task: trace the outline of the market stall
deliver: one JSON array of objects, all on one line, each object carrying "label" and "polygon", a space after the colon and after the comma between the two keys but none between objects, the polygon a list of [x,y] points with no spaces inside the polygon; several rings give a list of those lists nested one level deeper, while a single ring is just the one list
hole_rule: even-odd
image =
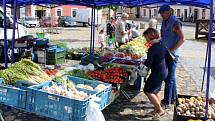
[{"label": "market stall", "polygon": [[[154,0],[136,0],[132,1],[128,0],[96,1],[92,1],[88,0],[84,1],[51,0],[46,1],[16,0],[7,1],[3,0],[1,4],[3,3],[5,12],[6,10],[6,4],[13,4],[15,9],[17,4],[21,5],[24,4],[72,4],[89,6],[93,8],[92,12],[91,37],[89,55],[85,61],[83,57],[82,62],[90,61],[83,66],[54,70],[50,69],[43,70],[34,63],[27,60],[23,60],[2,71],[0,77],[4,78],[1,82],[7,84],[1,87],[4,93],[11,93],[10,97],[3,97],[10,101],[1,100],[6,104],[41,115],[60,120],[86,120],[86,108],[91,98],[91,94],[101,98],[100,104],[100,109],[103,109],[111,103],[111,84],[117,88],[127,80],[123,77],[129,77],[125,67],[135,67],[144,60],[149,45],[145,41],[140,38],[124,45],[115,52],[104,53],[104,58],[109,59],[107,62],[115,63],[117,65],[109,65],[103,61],[97,64],[93,63],[94,65],[89,64],[95,60],[94,48],[95,28],[95,7],[109,5],[121,5],[130,7],[160,3],[167,3],[174,4],[178,3],[203,7],[211,7],[211,16],[210,25],[212,25],[213,11],[213,0],[211,2],[202,0],[197,0],[190,2],[190,0],[176,0],[172,1]],[[202,116],[206,119],[208,118],[209,104],[209,97],[210,75],[211,47],[211,37],[212,27],[210,27],[207,58],[208,62],[207,88],[206,98],[196,98],[184,99],[178,100],[179,105],[191,102],[196,102],[200,105],[205,105],[201,113],[192,117]],[[6,23],[5,25],[5,42],[5,52],[7,52],[7,46]],[[176,112],[176,119],[184,115],[181,115],[184,110],[183,110],[180,113]],[[144,50],[137,49],[141,45],[145,46]],[[5,56],[5,67],[7,67],[8,60]],[[14,93],[17,97],[16,101],[14,103]],[[177,105],[177,110],[180,110],[180,106]],[[22,82],[21,80],[27,81],[27,84]],[[189,119],[193,116],[187,114]],[[14,27],[16,22],[16,17],[14,20]],[[15,74],[24,75],[20,77]],[[100,64],[104,64],[101,69]],[[8,84],[12,84],[14,86],[8,86]],[[54,83],[49,81],[54,80]],[[41,103],[41,98],[44,99]],[[14,37],[12,41],[14,44]],[[64,78],[66,74],[67,79]],[[13,60],[13,53],[12,58]]]}]

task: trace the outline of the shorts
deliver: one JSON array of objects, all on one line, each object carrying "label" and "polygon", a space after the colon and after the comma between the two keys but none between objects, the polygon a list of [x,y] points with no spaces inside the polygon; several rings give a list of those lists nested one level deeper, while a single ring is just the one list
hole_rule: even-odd
[{"label": "shorts", "polygon": [[144,90],[144,92],[149,93],[159,93],[157,92],[161,91],[161,89],[162,83],[164,79],[160,79],[156,77],[158,76],[154,76],[150,75],[145,83]]}]

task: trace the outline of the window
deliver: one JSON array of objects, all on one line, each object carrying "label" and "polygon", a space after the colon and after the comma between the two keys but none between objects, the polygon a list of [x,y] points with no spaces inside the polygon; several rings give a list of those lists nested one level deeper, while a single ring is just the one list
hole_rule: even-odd
[{"label": "window", "polygon": [[184,10],[184,19],[187,19],[188,15],[188,12],[187,11],[189,10],[185,9]]},{"label": "window", "polygon": [[76,17],[77,13],[77,8],[72,8],[71,11],[71,15],[72,17]]},{"label": "window", "polygon": [[56,16],[62,16],[62,8],[57,8],[56,11]]},{"label": "window", "polygon": [[177,9],[177,17],[180,17],[181,16],[180,9]]},{"label": "window", "polygon": [[202,19],[205,19],[205,14],[206,10],[204,9],[202,9]]},{"label": "window", "polygon": [[146,9],[144,9],[143,12],[143,16],[146,16]]},{"label": "window", "polygon": [[157,16],[157,12],[158,13],[156,8],[155,10],[154,8],[154,16]]},{"label": "window", "polygon": [[4,19],[3,13],[4,12],[0,11],[0,27],[3,27]]}]

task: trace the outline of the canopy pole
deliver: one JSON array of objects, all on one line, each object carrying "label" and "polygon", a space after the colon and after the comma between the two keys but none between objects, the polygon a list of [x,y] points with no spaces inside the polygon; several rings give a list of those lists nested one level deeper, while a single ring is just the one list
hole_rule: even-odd
[{"label": "canopy pole", "polygon": [[13,29],[12,42],[12,49],[11,62],[13,65],[14,61],[14,54],[15,40],[15,36],[16,32],[15,34],[17,20],[17,14],[16,16],[17,12],[17,7],[16,9],[17,5],[17,0],[14,0],[14,16]]},{"label": "canopy pole", "polygon": [[208,42],[207,44],[207,48],[205,58],[204,70],[203,74],[203,78],[202,83],[201,92],[202,92],[204,88],[204,84],[206,71],[207,62],[208,56]]},{"label": "canopy pole", "polygon": [[92,22],[93,18],[93,9],[92,7],[91,14],[91,29],[90,42],[90,56],[92,53],[92,42],[93,38],[92,40],[93,36],[93,27],[92,29],[93,25],[92,27],[93,21]]},{"label": "canopy pole", "polygon": [[8,52],[7,45],[7,23],[6,18],[7,20],[6,11],[7,13],[6,8],[6,0],[3,0],[3,7],[4,11],[3,9],[4,13],[3,12],[4,16],[4,59],[6,69],[8,66],[8,57],[7,50]]},{"label": "canopy pole", "polygon": [[94,15],[95,17],[94,12],[94,5],[92,8],[91,15],[92,13],[91,18],[91,35],[90,48],[90,60],[92,64],[93,60],[93,56],[94,46],[94,32],[95,34],[94,30],[95,32],[94,27]]},{"label": "canopy pole", "polygon": [[92,24],[93,28],[93,44],[91,45],[93,45],[92,49],[92,53],[94,56],[94,52],[95,42],[95,26],[96,28],[95,23],[95,15],[96,17],[95,13],[96,15],[95,10],[95,5],[93,8],[93,26]]},{"label": "canopy pole", "polygon": [[214,7],[213,9],[213,0],[210,0],[210,20],[209,29],[208,44],[208,66],[207,71],[208,69],[207,74],[207,84],[206,88],[207,86],[206,91],[206,106],[205,119],[209,118],[208,117],[208,112],[209,106],[208,108],[209,103],[209,99],[210,83],[210,75],[211,69],[210,71],[211,65],[211,50],[212,38],[212,34],[213,18],[214,18],[213,11]]}]

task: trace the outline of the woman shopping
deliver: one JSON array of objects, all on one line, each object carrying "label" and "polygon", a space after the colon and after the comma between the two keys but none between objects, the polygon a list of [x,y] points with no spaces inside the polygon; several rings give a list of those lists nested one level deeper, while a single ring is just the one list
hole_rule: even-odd
[{"label": "woman shopping", "polygon": [[[148,114],[158,117],[163,116],[165,113],[164,109],[162,109],[161,104],[161,99],[160,94],[161,86],[163,81],[167,76],[168,72],[167,67],[165,61],[165,56],[167,53],[167,52],[166,48],[162,45],[158,39],[159,38],[159,34],[157,30],[153,28],[148,28],[143,34],[143,35],[147,41],[148,42],[151,44],[151,47],[149,48],[146,61],[143,64],[142,69],[147,68],[151,69],[151,72],[147,80],[146,81],[144,88],[144,92],[150,101],[154,106],[154,111],[153,111]],[[143,76],[145,76],[144,74]]]},{"label": "woman shopping", "polygon": [[116,39],[117,44],[116,42],[117,47],[119,47],[130,40],[129,39],[130,30],[127,29],[126,24],[127,26],[127,22],[129,15],[127,13],[123,13],[121,17],[121,20],[118,21],[116,25],[115,35]]}]

